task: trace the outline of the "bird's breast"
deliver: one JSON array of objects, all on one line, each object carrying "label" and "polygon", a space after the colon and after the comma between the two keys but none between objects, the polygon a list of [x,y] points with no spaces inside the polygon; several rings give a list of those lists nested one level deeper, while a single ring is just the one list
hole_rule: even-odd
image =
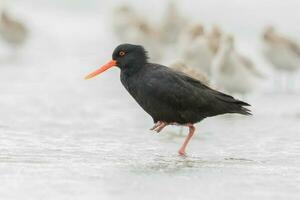
[{"label": "bird's breast", "polygon": [[154,118],[157,112],[157,110],[161,110],[161,108],[157,108],[160,104],[157,99],[154,98],[149,91],[147,77],[142,74],[138,75],[139,74],[128,76],[125,75],[127,74],[121,74],[121,81],[123,85],[130,94],[135,100],[143,109],[144,110]]}]

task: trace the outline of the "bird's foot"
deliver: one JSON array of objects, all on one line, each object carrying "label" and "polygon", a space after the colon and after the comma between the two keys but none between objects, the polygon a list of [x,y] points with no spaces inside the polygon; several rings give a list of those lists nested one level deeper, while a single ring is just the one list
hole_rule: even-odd
[{"label": "bird's foot", "polygon": [[162,131],[162,129],[168,125],[168,123],[160,121],[158,121],[150,130],[156,131],[158,133]]},{"label": "bird's foot", "polygon": [[178,152],[179,155],[182,156],[186,156],[185,150],[184,149],[180,149]]},{"label": "bird's foot", "polygon": [[169,125],[184,126],[190,126],[190,124],[181,124],[174,122],[169,123],[161,121],[158,121],[150,130],[156,131],[158,133],[162,131],[162,129]]},{"label": "bird's foot", "polygon": [[164,122],[163,122],[155,131],[158,133],[162,131],[164,127],[165,128],[168,124]]},{"label": "bird's foot", "polygon": [[159,121],[156,123],[155,124],[150,130],[154,130],[159,127],[162,123],[163,122]]}]

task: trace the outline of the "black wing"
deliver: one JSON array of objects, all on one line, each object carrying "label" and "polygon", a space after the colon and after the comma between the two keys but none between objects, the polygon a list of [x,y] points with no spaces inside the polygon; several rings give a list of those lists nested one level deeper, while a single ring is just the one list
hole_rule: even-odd
[{"label": "black wing", "polygon": [[160,99],[160,102],[170,106],[174,109],[181,110],[193,110],[204,116],[212,116],[227,113],[231,113],[250,114],[248,109],[247,109],[242,106],[249,106],[249,104],[235,99],[231,96],[217,91],[210,88],[199,81],[183,73],[175,71],[167,67],[159,65],[152,65],[150,66],[154,69],[149,69],[149,73],[146,73],[147,87],[148,92],[150,92],[154,98]]}]

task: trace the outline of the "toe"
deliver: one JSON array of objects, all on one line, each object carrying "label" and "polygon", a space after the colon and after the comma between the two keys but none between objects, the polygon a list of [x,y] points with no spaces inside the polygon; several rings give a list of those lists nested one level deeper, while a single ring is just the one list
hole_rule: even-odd
[{"label": "toe", "polygon": [[186,156],[186,154],[184,150],[179,150],[178,153],[180,156]]}]

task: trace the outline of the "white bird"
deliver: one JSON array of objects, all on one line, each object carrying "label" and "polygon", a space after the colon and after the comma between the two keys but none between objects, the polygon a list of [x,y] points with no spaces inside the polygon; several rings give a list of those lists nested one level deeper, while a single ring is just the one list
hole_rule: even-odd
[{"label": "white bird", "polygon": [[177,2],[171,1],[167,5],[166,9],[165,14],[162,18],[162,22],[160,30],[161,34],[161,40],[163,43],[170,44],[177,42],[179,35],[184,28],[185,28],[187,24],[187,20],[181,15],[176,3]]},{"label": "white bird", "polygon": [[139,15],[136,11],[129,6],[126,5],[116,8],[113,18],[113,27],[115,34],[123,43],[125,42],[139,44],[145,46],[151,53],[151,61],[158,61],[161,59],[162,55],[161,49],[159,45],[159,31],[154,28],[147,20]]},{"label": "white bird", "polygon": [[213,53],[216,54],[218,50],[222,36],[222,31],[219,26],[215,25],[214,25],[211,30],[211,31],[207,33],[207,36],[206,36],[209,42],[209,45]]},{"label": "white bird", "polygon": [[277,33],[274,28],[275,27],[268,27],[264,33],[263,36],[263,52],[265,57],[272,65],[275,69],[284,71],[289,72],[293,72],[300,68],[300,46],[294,41]]},{"label": "white bird", "polygon": [[258,79],[262,78],[261,73],[255,68],[253,64],[249,59],[242,56],[235,50],[234,41],[233,37],[227,35],[221,42],[219,49],[214,59],[212,66],[212,78],[213,86],[217,88],[222,89],[232,94],[239,94],[244,95],[252,91],[256,86]]},{"label": "white bird", "polygon": [[114,11],[113,10],[112,20],[113,30],[116,36],[119,37],[120,40],[128,40],[132,38],[132,30],[137,28],[136,27],[142,22],[140,22],[140,18],[136,12],[133,8],[127,5],[121,5],[123,6],[116,7]]},{"label": "white bird", "polygon": [[198,69],[198,70],[187,66],[183,61],[179,60],[169,65],[172,69],[182,72],[186,74],[195,79],[199,80],[206,85],[209,85],[209,81],[207,77]]},{"label": "white bird", "polygon": [[209,42],[204,33],[204,29],[202,25],[198,24],[199,25],[194,25],[190,26],[184,30],[180,36],[179,45],[179,56],[186,64],[188,66],[195,69],[200,69],[205,75],[209,77],[211,73],[211,66],[213,58],[213,52],[209,46]]},{"label": "white bird", "polygon": [[18,47],[22,45],[26,40],[28,33],[26,26],[21,22],[15,19],[14,19],[3,10],[1,14],[0,23],[0,34],[4,40],[12,46],[14,47]]}]

